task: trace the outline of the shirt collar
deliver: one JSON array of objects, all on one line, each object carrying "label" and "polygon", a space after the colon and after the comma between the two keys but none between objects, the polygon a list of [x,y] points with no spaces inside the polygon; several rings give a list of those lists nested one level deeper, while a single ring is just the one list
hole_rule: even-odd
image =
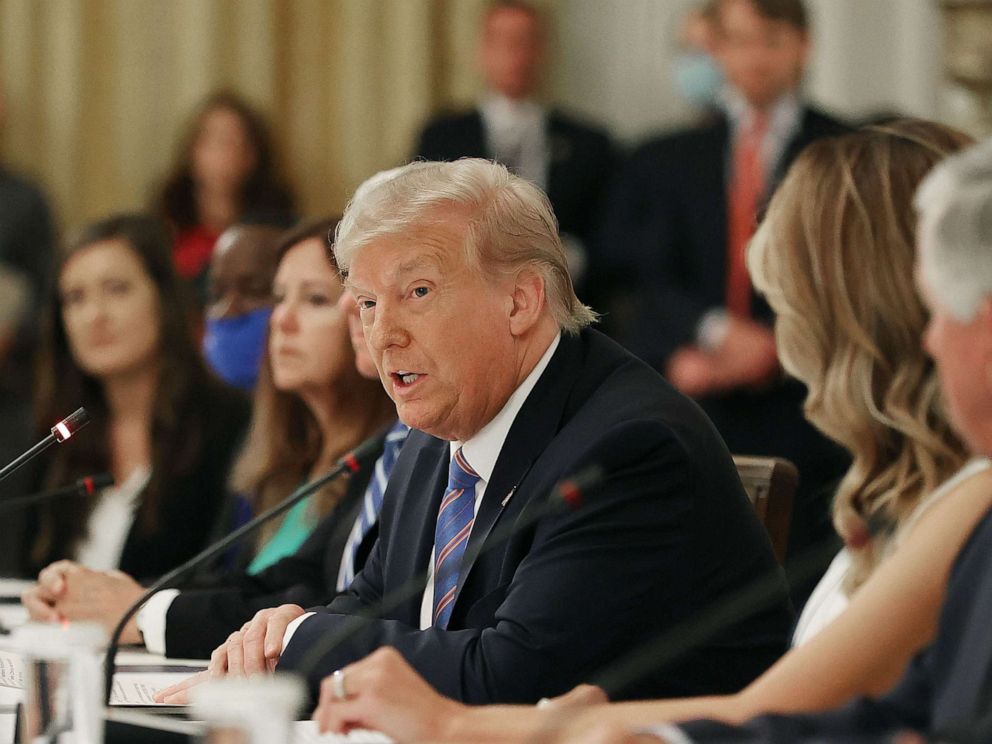
[{"label": "shirt collar", "polygon": [[[796,91],[792,90],[779,97],[772,105],[769,110],[769,131],[776,136],[783,136],[798,127],[801,105]],[[720,101],[730,121],[735,136],[742,126],[749,121],[753,113],[753,109],[742,94],[731,86],[726,86],[721,90]]]},{"label": "shirt collar", "polygon": [[482,116],[490,128],[499,130],[520,128],[522,126],[539,126],[543,120],[544,114],[544,107],[532,99],[515,100],[495,92],[491,92],[480,101],[479,108]]},{"label": "shirt collar", "polygon": [[450,452],[452,457],[460,446],[463,456],[483,481],[488,483],[491,479],[498,457],[511,427],[521,408],[549,363],[560,342],[561,336],[559,332],[530,373],[511,395],[498,414],[476,434],[464,443],[456,441],[450,442]]}]

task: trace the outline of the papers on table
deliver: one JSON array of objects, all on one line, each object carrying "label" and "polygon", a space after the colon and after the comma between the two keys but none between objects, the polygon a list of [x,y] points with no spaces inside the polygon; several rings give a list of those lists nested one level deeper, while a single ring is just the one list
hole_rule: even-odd
[{"label": "papers on table", "polygon": [[[159,706],[154,700],[155,693],[180,681],[205,668],[205,662],[185,662],[171,663],[145,654],[142,664],[120,665],[115,675],[111,698],[111,706]],[[24,661],[20,654],[0,649],[0,686],[18,689],[24,689]]]}]

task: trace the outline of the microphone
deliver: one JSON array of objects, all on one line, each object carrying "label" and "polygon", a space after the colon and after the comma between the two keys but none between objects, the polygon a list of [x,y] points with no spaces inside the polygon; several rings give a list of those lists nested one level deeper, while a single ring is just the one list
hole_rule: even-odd
[{"label": "microphone", "polygon": [[161,590],[173,586],[189,575],[193,571],[227,550],[230,546],[256,530],[265,523],[286,511],[344,473],[356,473],[366,466],[378,451],[381,435],[376,435],[366,440],[342,457],[330,471],[297,489],[278,504],[258,515],[152,583],[141,597],[131,605],[121,618],[112,633],[104,663],[105,685],[105,703],[109,705],[115,668],[115,660],[121,634],[129,621],[152,595]]},{"label": "microphone", "polygon": [[108,473],[92,476],[87,476],[77,479],[73,484],[59,488],[24,496],[0,500],[0,512],[29,506],[51,500],[72,496],[89,497],[98,491],[115,483],[112,475]]},{"label": "microphone", "polygon": [[6,478],[22,466],[56,443],[62,443],[69,439],[80,429],[90,422],[89,415],[84,408],[80,407],[69,416],[55,424],[51,429],[51,433],[42,440],[0,470],[0,482]]},{"label": "microphone", "polygon": [[[516,521],[496,527],[484,542],[466,551],[463,560],[474,562],[478,557],[499,546],[548,515],[566,508],[571,511],[576,511],[584,505],[585,499],[606,480],[606,468],[596,462],[557,482],[545,500],[535,502],[522,510]],[[377,602],[344,619],[338,629],[319,638],[302,658],[296,670],[306,680],[324,655],[331,652],[357,635],[373,620],[383,617],[403,603],[423,594],[432,571],[428,569],[386,594]],[[519,480],[524,480],[530,469],[529,465]]]}]

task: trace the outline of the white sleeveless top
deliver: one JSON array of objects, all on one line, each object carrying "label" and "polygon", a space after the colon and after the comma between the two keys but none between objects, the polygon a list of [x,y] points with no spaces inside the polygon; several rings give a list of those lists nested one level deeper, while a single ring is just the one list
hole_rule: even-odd
[{"label": "white sleeveless top", "polygon": [[[842,587],[845,576],[851,565],[851,555],[846,547],[841,549],[812,593],[803,610],[794,632],[792,642],[793,647],[801,645],[817,634],[832,621],[846,608],[850,601]],[[975,474],[991,467],[992,463],[988,458],[972,458],[957,473],[928,495],[923,498],[889,544],[887,552],[891,553],[900,543],[903,535],[907,534],[933,505],[958,485]]]}]

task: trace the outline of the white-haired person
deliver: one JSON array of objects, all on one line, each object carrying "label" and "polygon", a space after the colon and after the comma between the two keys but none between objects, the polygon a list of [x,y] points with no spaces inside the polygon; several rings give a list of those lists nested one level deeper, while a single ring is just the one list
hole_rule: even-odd
[{"label": "white-haired person", "polygon": [[[766,536],[740,485],[730,454],[702,412],[628,352],[588,326],[595,315],[576,300],[553,213],[542,191],[501,166],[478,158],[449,163],[416,162],[351,202],[336,233],[335,254],[358,305],[372,356],[402,421],[413,428],[387,487],[376,548],[347,593],[313,612],[291,604],[265,611],[215,655],[208,674],[261,672],[277,658],[279,670],[305,670],[314,697],[325,677],[384,645],[394,646],[436,689],[465,703],[528,702],[565,692],[606,662],[637,650],[660,630],[676,626],[751,581],[770,576],[778,591],[775,601],[746,614],[671,670],[634,680],[619,694],[633,697],[716,693],[737,688],[754,678],[784,650],[789,623],[787,590]],[[603,480],[579,509],[547,509],[547,498],[559,481],[597,463],[603,468]],[[360,633],[321,649],[362,613],[373,613]],[[163,696],[164,701],[183,700],[189,682]],[[423,590],[398,594],[426,576]]]},{"label": "white-haired person", "polygon": [[[824,711],[863,695],[883,695],[899,680],[913,656],[933,638],[951,564],[971,530],[992,502],[992,474],[984,457],[963,466],[966,448],[952,431],[939,397],[936,368],[919,345],[928,315],[913,286],[915,232],[912,199],[917,186],[936,163],[965,145],[967,137],[935,123],[908,120],[814,144],[800,157],[774,198],[750,252],[750,269],[778,314],[777,338],[785,365],[810,387],[805,411],[810,420],[851,451],[853,464],[835,499],[835,521],[847,545],[814,596],[815,607],[803,619],[804,642],[738,695],[594,706],[583,712],[500,707],[471,709],[437,696],[388,650],[343,670],[349,699],[342,702],[327,694],[316,714],[324,727],[338,731],[357,726],[381,728],[398,740],[475,741],[499,739],[520,741],[566,722],[580,731],[596,722],[625,727],[704,716],[739,722],[764,712]],[[393,686],[375,684],[382,677],[398,680]]]}]

